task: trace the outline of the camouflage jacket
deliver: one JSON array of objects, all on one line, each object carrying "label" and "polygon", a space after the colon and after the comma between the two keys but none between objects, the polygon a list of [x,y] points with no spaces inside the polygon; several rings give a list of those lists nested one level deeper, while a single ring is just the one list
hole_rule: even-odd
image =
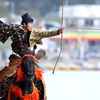
[{"label": "camouflage jacket", "polygon": [[30,47],[32,47],[36,44],[42,44],[42,39],[46,37],[48,37],[55,36],[59,34],[58,31],[59,30],[46,30],[36,29],[32,29],[31,33],[28,32],[26,33],[22,30],[18,27],[20,26],[11,27],[7,25],[1,21],[0,22],[0,41],[3,43],[5,43],[8,38],[10,37],[12,41],[12,44],[11,45],[12,49],[15,53],[20,54],[18,53],[22,50],[25,50],[29,48]]},{"label": "camouflage jacket", "polygon": [[48,37],[59,35],[58,30],[46,30],[36,29],[32,29],[30,36],[29,43],[30,43],[30,47],[32,47],[36,44],[41,44],[42,45],[43,44],[42,39]]}]

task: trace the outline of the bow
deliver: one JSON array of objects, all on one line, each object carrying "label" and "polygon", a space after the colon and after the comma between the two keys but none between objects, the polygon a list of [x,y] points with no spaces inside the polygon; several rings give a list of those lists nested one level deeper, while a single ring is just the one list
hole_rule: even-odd
[{"label": "bow", "polygon": [[[53,69],[53,72],[52,73],[54,74],[55,69],[59,59],[61,54],[62,49],[62,45],[63,33],[61,35],[61,39],[60,50],[57,60]],[[63,28],[63,18],[64,6],[64,0],[62,0],[62,15],[61,24],[61,28]]]}]

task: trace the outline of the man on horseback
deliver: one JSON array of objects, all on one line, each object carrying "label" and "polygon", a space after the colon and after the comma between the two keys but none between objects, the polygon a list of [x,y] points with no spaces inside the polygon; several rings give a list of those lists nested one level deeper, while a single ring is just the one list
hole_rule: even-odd
[{"label": "man on horseback", "polygon": [[[11,46],[14,53],[14,54],[9,57],[10,63],[9,61],[9,66],[7,66],[3,69],[0,72],[0,88],[2,87],[1,84],[3,79],[8,82],[9,78],[8,77],[12,76],[15,72],[15,69],[18,65],[20,61],[20,55],[19,57],[20,51],[22,51],[27,50],[32,48],[33,46],[33,49],[36,49],[36,44],[43,44],[42,41],[43,38],[59,35],[61,32],[62,34],[64,30],[63,28],[56,30],[46,30],[36,29],[32,29],[33,27],[33,20],[29,15],[28,13],[27,13],[22,16],[22,20],[21,24],[23,25],[12,25],[10,26],[6,24],[1,21],[0,22],[0,41],[3,43],[5,43],[9,36],[11,38],[12,42]],[[35,57],[38,59],[41,58],[45,55],[45,51],[44,50],[40,50],[36,55],[35,53]],[[36,83],[37,87],[39,87],[39,84],[37,83],[43,83],[43,80],[37,80],[36,78],[37,85]],[[0,97],[1,96],[5,98],[6,98],[7,95],[1,95],[2,94],[4,94],[5,94],[6,90],[4,91],[3,89],[3,92],[3,93],[2,93],[0,93]],[[10,82],[7,86],[7,83],[5,86],[6,88],[9,87]],[[6,77],[7,77],[7,78],[3,78]],[[1,89],[0,92],[2,91]],[[3,83],[5,83],[4,81]]]}]

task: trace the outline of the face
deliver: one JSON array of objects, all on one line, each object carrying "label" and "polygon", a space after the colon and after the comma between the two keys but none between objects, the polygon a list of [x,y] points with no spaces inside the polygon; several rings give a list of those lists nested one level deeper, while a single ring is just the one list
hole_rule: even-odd
[{"label": "face", "polygon": [[29,24],[28,22],[26,26],[28,31],[32,31],[33,25],[33,23],[29,22]]}]

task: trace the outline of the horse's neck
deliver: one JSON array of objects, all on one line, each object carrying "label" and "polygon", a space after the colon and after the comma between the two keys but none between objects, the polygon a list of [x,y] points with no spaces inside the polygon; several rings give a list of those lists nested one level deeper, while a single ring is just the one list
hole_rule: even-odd
[{"label": "horse's neck", "polygon": [[26,80],[22,80],[24,81],[17,81],[13,84],[19,87],[22,91],[23,95],[26,94],[31,94],[33,90],[33,85],[32,81]]}]

